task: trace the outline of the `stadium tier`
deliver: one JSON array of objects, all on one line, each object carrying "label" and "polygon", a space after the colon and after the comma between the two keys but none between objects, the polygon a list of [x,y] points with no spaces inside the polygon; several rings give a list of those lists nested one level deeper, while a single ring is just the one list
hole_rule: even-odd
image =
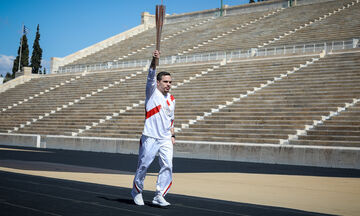
[{"label": "stadium tier", "polygon": [[[177,101],[176,120],[179,140],[223,141],[245,143],[271,143],[276,144],[294,134],[299,130],[304,130],[307,125],[311,126],[315,120],[322,120],[323,116],[327,116],[359,97],[360,89],[358,85],[360,77],[360,51],[340,54],[332,54],[320,59],[319,55],[273,57],[233,61],[222,65],[218,63],[161,66],[159,70],[171,70],[175,82],[173,92]],[[48,134],[65,135],[138,138],[141,134],[144,118],[143,100],[146,71],[140,68],[125,71],[92,73],[75,75],[50,76],[32,80],[2,94],[11,93],[23,103],[2,100],[1,125],[1,132],[33,134]],[[326,145],[358,145],[360,135],[358,129],[360,123],[358,118],[352,118],[351,114],[356,116],[356,112],[346,111],[341,119],[342,112],[333,117],[342,120],[334,133],[341,134],[341,127],[346,131],[340,136],[345,140],[348,133],[352,142],[337,142],[333,135],[328,137],[334,142],[317,142]],[[346,132],[351,125],[353,133]],[[35,93],[25,90],[36,89]],[[303,136],[299,140],[290,142],[299,143]],[[46,80],[46,85],[41,85]]]},{"label": "stadium tier", "polygon": [[360,19],[360,13],[357,12],[360,10],[360,5],[354,1],[350,2],[339,7],[338,2],[335,8],[333,7],[328,9],[329,13],[326,14],[326,11],[321,12],[315,20],[311,20],[314,22],[305,28],[299,29],[296,34],[292,34],[280,40],[275,41],[271,46],[277,46],[295,43],[301,44],[303,43],[324,42],[328,42],[335,41],[340,39],[343,40],[355,38],[358,38],[360,34],[360,27],[358,22],[356,21]]},{"label": "stadium tier", "polygon": [[[360,53],[352,53],[348,54],[338,54],[329,56],[310,64],[257,92],[239,100],[197,123],[182,131],[180,139],[215,141],[223,141],[247,143],[270,143],[279,144],[279,140],[288,139],[289,135],[296,135],[298,130],[304,130],[307,125],[312,126],[315,120],[321,120],[332,112],[336,112],[340,107],[345,107],[346,103],[352,103],[354,98],[359,98],[360,88],[358,84],[360,80]],[[358,109],[354,107],[336,116],[327,124],[339,126],[333,129],[326,124],[318,126],[324,131],[331,129],[326,136],[315,136],[317,127],[305,132],[312,135],[302,135],[300,140],[292,141],[292,143],[303,144],[302,139],[307,140],[306,144],[348,146],[360,146],[360,133],[359,129],[360,121]],[[294,61],[293,63],[276,61],[279,65],[298,66],[298,62]],[[246,77],[238,67],[239,77]],[[253,72],[257,70],[252,66],[247,66]],[[275,67],[275,71],[279,73],[285,72]],[[264,76],[266,70],[262,69],[260,73]],[[280,75],[270,74],[275,77]],[[251,83],[247,79],[245,83]],[[236,64],[231,66],[236,68]],[[258,74],[257,78],[262,77]]]},{"label": "stadium tier", "polygon": [[[252,23],[247,21],[239,22],[233,24],[234,33],[226,35],[208,44],[199,47],[198,44],[188,50],[185,49],[185,53],[192,53],[211,52],[219,50],[232,50],[237,49],[246,50],[252,48],[256,48],[261,45],[295,29],[330,12],[342,7],[344,3],[343,1],[335,1],[322,4],[324,7],[317,5],[308,5],[290,8],[283,10],[278,10],[273,13],[268,12],[267,16],[260,20],[255,18],[252,19]],[[275,45],[294,44],[308,42],[299,37],[297,32],[290,40],[284,40],[289,37],[285,37],[281,40],[276,40],[277,44]],[[345,37],[338,37],[341,35],[333,34],[323,36],[320,41],[328,41],[327,37],[332,38],[329,40],[342,40],[347,38]],[[359,34],[359,28],[352,29],[354,27],[345,25],[344,27],[348,30],[356,31],[357,33],[356,38]],[[216,37],[229,32],[223,31],[225,32],[219,32]],[[356,9],[354,8],[350,14],[355,14]],[[311,42],[317,41],[313,36]],[[284,43],[278,43],[281,41],[287,41]],[[352,35],[349,34],[349,38],[354,36]],[[234,16],[233,20],[237,20]],[[268,45],[274,46],[272,43]],[[357,22],[357,27],[360,27]]]},{"label": "stadium tier", "polygon": [[[270,61],[265,60],[255,67],[252,62],[248,62],[247,65],[232,63],[225,66],[213,66],[209,65],[210,70],[205,70],[206,74],[202,74],[200,70],[197,71],[198,77],[195,75],[190,76],[183,72],[178,75],[175,70],[174,79],[176,88],[172,90],[176,100],[176,126],[180,126],[189,122],[189,120],[193,120],[207,112],[212,108],[224,103],[229,100],[248,90],[258,86],[263,83],[279,75],[280,73],[292,68],[292,64],[296,65],[306,61],[301,56],[300,58],[280,60],[278,61],[286,63],[275,65]],[[87,136],[109,136],[116,137],[120,132],[124,137],[135,138],[140,136],[144,117],[144,107],[140,106],[123,115],[118,116],[107,123],[88,131]],[[134,125],[128,130],[127,125]],[[137,115],[139,121],[134,121]],[[121,122],[126,122],[126,125],[122,125]],[[168,69],[173,71],[174,67]],[[191,71],[196,67],[192,66]],[[178,86],[179,82],[183,85]],[[188,78],[193,76],[193,79]],[[136,128],[136,130],[131,129]]]},{"label": "stadium tier", "polygon": [[[211,52],[230,50],[244,50],[267,46],[277,46],[318,42],[327,42],[350,39],[359,37],[360,33],[360,29],[358,21],[360,17],[357,12],[360,4],[355,1],[346,0],[323,2],[322,3],[298,6],[284,9],[283,8],[221,17],[166,24],[163,28],[164,32],[162,43],[162,56],[185,55],[185,54]],[[141,59],[147,59],[151,53],[155,46],[154,37],[156,29],[152,28],[144,32],[75,61],[65,66],[70,66],[119,61]]]},{"label": "stadium tier", "polygon": [[[222,52],[230,50],[244,50],[251,54],[246,57],[221,57],[214,60],[160,64],[158,71],[170,71],[174,80],[172,92],[176,99],[175,128],[178,140],[183,141],[255,145],[320,146],[360,147],[360,51],[358,43],[360,34],[359,0],[328,1],[286,8],[274,8],[253,12],[229,15],[222,17],[205,17],[164,25],[161,45],[163,58],[167,56],[184,56],[195,53]],[[145,85],[148,66],[140,65],[134,67],[120,68],[101,68],[97,70],[45,75],[36,78],[0,93],[0,133],[17,134],[62,135],[72,137],[88,137],[125,138],[137,139],[141,136],[144,120]],[[140,59],[150,59],[154,47],[155,29],[151,28],[138,34],[74,61],[62,67]],[[294,46],[304,44],[304,52],[285,52],[262,56],[256,54],[256,49],[288,45]],[[326,45],[320,50],[305,52],[305,44],[320,43],[334,44],[344,40],[341,50],[334,50]],[[345,46],[345,41],[351,41],[350,46]]]},{"label": "stadium tier", "polygon": [[[143,52],[147,50],[153,50],[155,46],[154,36],[156,33],[154,28],[136,35],[126,40],[120,42],[104,49],[98,52],[76,61],[69,65],[85,64],[89,63],[109,61],[125,59],[134,54],[133,52]],[[163,38],[173,38],[178,35],[185,31],[189,31],[189,29],[197,28],[201,25],[204,25],[213,19],[202,19],[188,22],[184,22],[172,24],[165,25],[166,31],[164,28]]]}]

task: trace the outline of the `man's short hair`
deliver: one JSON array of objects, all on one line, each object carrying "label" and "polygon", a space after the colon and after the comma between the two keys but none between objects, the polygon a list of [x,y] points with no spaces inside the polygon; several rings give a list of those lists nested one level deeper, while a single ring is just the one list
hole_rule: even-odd
[{"label": "man's short hair", "polygon": [[172,75],[168,72],[164,71],[160,72],[157,74],[157,81],[161,81],[163,76],[170,76]]}]

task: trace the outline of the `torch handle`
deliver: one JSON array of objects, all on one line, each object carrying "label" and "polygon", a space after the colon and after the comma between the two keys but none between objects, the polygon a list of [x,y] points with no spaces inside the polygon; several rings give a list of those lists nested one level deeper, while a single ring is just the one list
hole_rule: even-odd
[{"label": "torch handle", "polygon": [[[160,47],[161,37],[163,22],[165,14],[165,6],[163,5],[156,5],[156,14],[155,18],[156,24],[156,50],[160,51]],[[155,59],[156,66],[160,65],[159,64],[159,59]]]}]

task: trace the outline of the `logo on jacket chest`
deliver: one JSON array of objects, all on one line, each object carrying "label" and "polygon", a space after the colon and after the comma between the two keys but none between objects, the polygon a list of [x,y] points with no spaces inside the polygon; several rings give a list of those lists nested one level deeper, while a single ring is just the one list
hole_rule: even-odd
[{"label": "logo on jacket chest", "polygon": [[163,107],[164,110],[166,115],[170,117],[171,117],[174,110],[174,106],[172,101],[168,99],[166,99],[166,101]]}]

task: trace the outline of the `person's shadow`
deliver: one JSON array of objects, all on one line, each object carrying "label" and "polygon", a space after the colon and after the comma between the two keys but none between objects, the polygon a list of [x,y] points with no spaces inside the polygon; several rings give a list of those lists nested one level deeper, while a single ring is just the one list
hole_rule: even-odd
[{"label": "person's shadow", "polygon": [[130,205],[135,205],[134,201],[131,199],[115,198],[110,198],[102,196],[99,196],[97,197],[108,201],[113,201],[123,203]]},{"label": "person's shadow", "polygon": [[[105,199],[103,200],[118,202],[123,203],[129,205],[136,205],[132,199],[116,198],[110,198],[102,196],[98,196],[98,198]],[[165,207],[157,206],[159,205],[154,205],[152,202],[148,201],[144,201],[145,205],[148,206],[156,208],[159,208],[164,209],[169,208],[169,206]]]}]

